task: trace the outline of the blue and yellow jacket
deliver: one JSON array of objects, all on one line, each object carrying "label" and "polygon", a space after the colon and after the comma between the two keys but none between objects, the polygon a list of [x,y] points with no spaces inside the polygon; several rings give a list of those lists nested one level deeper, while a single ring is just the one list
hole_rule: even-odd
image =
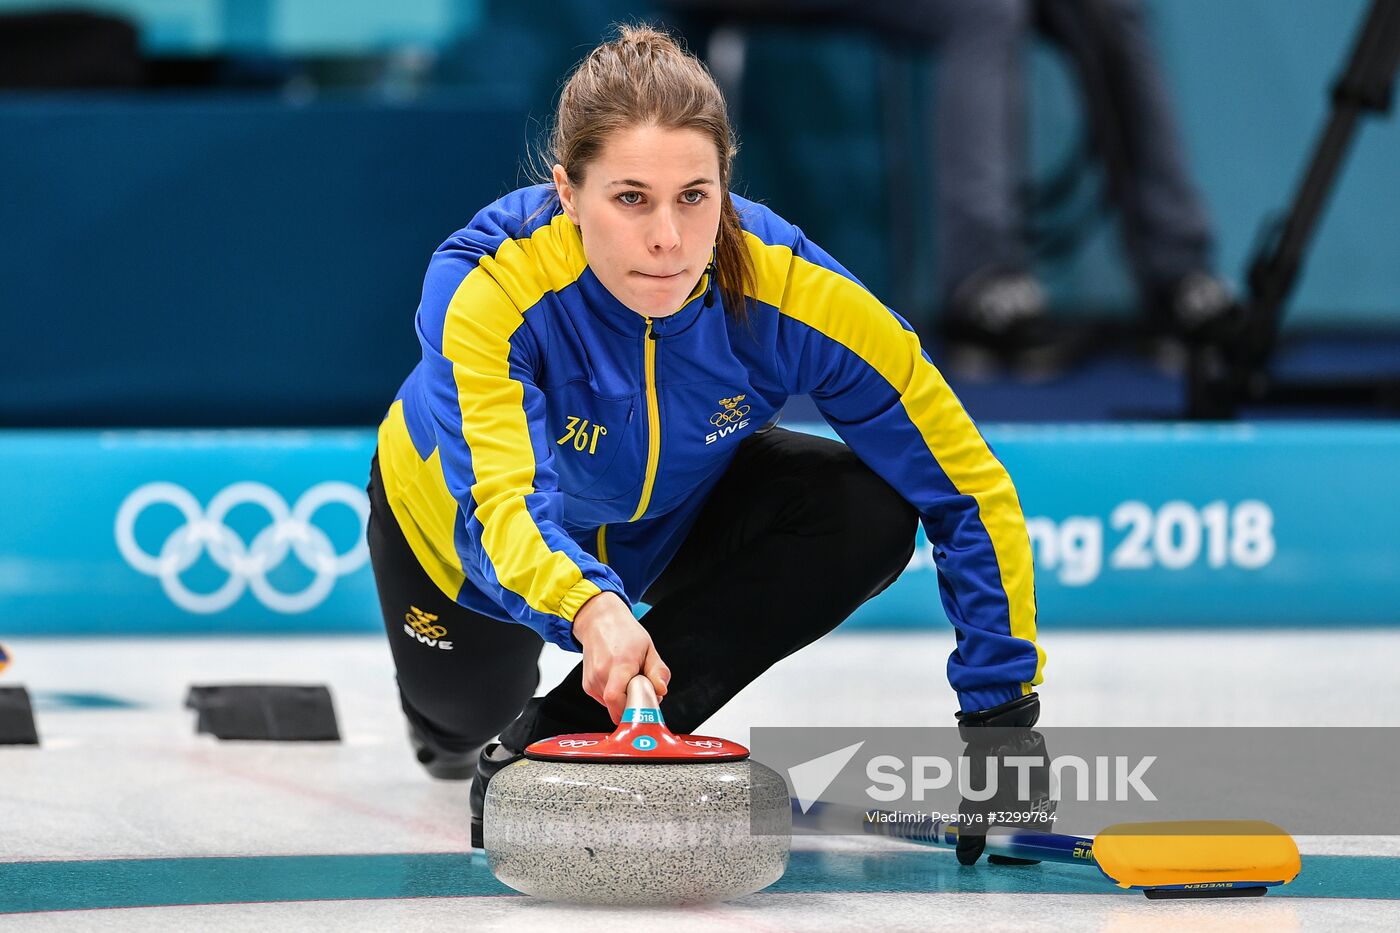
[{"label": "blue and yellow jacket", "polygon": [[486,208],[434,252],[415,321],[423,357],[404,383],[379,430],[379,460],[387,499],[414,553],[434,582],[458,603],[490,617],[526,624],[557,645],[579,651],[570,622],[586,600],[606,589],[635,602],[674,556],[707,494],[725,470],[739,442],[772,420],[790,396],[806,394],[860,458],[918,509],[935,551],[943,604],[959,636],[947,672],[965,710],[990,707],[1022,695],[1041,680],[1031,552],[1013,483],[909,328],[802,232],[765,207],[734,196],[757,275],[748,323],[735,323],[705,275],[679,313],[651,321],[620,304],[587,267],[578,230],[558,208],[552,190],[539,186],[518,190]]}]

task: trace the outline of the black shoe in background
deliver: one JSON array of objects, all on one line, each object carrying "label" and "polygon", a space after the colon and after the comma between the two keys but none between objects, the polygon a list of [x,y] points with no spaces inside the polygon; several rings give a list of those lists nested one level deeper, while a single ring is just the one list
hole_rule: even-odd
[{"label": "black shoe in background", "polygon": [[1157,369],[1164,374],[1179,377],[1187,372],[1194,348],[1229,343],[1244,323],[1244,309],[1229,287],[1218,277],[1204,270],[1194,270],[1150,290],[1147,296],[1146,320],[1143,329],[1146,351]]},{"label": "black shoe in background", "polygon": [[1025,271],[990,270],[973,275],[955,290],[947,306],[940,328],[946,352],[946,365],[950,372],[965,379],[989,379],[1005,366],[1022,379],[1044,379],[1061,372],[1073,356],[1073,345],[1065,331],[1053,322],[1047,312],[1044,291],[1036,277]]},{"label": "black shoe in background", "polygon": [[1149,299],[1151,304],[1149,312],[1157,329],[1165,335],[1193,344],[1216,342],[1230,335],[1239,325],[1242,315],[1241,305],[1227,284],[1212,273],[1202,270],[1193,270],[1155,289]]}]

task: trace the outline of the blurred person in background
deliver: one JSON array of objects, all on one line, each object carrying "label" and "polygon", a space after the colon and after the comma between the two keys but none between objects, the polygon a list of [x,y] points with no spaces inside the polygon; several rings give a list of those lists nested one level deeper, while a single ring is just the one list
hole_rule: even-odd
[{"label": "blurred person in background", "polygon": [[1184,147],[1171,114],[1170,99],[1139,0],[669,0],[700,47],[711,29],[723,22],[778,22],[869,27],[891,41],[935,48],[940,63],[935,118],[936,217],[943,300],[939,330],[953,348],[987,351],[1004,361],[1034,369],[1060,366],[1070,349],[1066,331],[1049,320],[1043,288],[1034,273],[1027,235],[1024,61],[1029,37],[1036,28],[1064,50],[1078,79],[1097,153],[1106,170],[1108,198],[1121,217],[1121,233],[1139,292],[1144,322],[1153,334],[1194,341],[1227,327],[1237,311],[1232,294],[1212,269],[1212,226],[1185,164]]},{"label": "blurred person in background", "polygon": [[[829,632],[907,569],[920,519],[933,543],[944,607],[957,635],[946,673],[959,698],[958,723],[980,736],[987,725],[1033,727],[1044,656],[1036,641],[1033,569],[1024,518],[1011,479],[905,323],[793,225],[728,190],[735,148],[722,96],[704,67],[658,30],[625,26],[578,65],[561,92],[549,157],[551,182],[523,188],[488,206],[437,250],[429,266],[415,323],[423,354],[381,423],[371,475],[367,543],[417,760],[437,779],[471,779],[474,844],[478,845],[486,782],[534,741],[566,733],[610,731],[622,711],[627,681],[640,673],[652,680],[673,730],[690,733],[771,665]],[[775,426],[791,395],[808,395],[849,445]],[[533,699],[545,640],[584,657],[557,687]],[[967,832],[959,856],[975,863],[982,837]],[[639,622],[632,609],[638,599],[651,606]],[[1003,733],[982,751],[1000,751]]]}]

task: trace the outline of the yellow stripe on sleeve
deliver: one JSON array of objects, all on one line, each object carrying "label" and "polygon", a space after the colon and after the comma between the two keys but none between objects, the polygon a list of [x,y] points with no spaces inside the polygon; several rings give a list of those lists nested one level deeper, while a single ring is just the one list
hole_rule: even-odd
[{"label": "yellow stripe on sleeve", "polygon": [[[972,496],[990,538],[1010,611],[1010,634],[1034,643],[1037,634],[1031,551],[1023,517],[1009,474],[995,457],[937,368],[923,358],[917,336],[903,328],[868,291],[848,278],[793,255],[788,247],[768,244],[746,232],[749,251],[754,260],[758,286],[754,297],[847,348],[875,369],[898,392],[906,412],[932,455],[960,494]],[[1031,684],[1041,683],[1045,652],[1037,645],[1037,669]],[[1022,694],[1029,692],[1030,684],[1022,684]]]},{"label": "yellow stripe on sleeve", "polygon": [[458,504],[449,491],[442,469],[439,450],[435,449],[426,461],[420,459],[409,433],[403,411],[403,403],[400,399],[392,405],[378,432],[378,450],[380,471],[386,497],[394,517],[417,560],[434,583],[450,598],[455,599],[465,579],[456,553],[454,536],[458,513]]},{"label": "yellow stripe on sleeve", "polygon": [[574,282],[586,267],[580,239],[570,220],[562,214],[527,239],[508,240],[465,277],[448,305],[443,334],[443,353],[452,363],[462,421],[462,434],[470,452],[476,480],[470,491],[482,529],[482,545],[503,587],[519,595],[535,611],[569,618],[600,589],[582,577],[580,569],[567,555],[549,548],[523,499],[532,490],[536,469],[521,383],[510,377],[510,339],[523,320],[523,313],[549,292],[561,290]]}]

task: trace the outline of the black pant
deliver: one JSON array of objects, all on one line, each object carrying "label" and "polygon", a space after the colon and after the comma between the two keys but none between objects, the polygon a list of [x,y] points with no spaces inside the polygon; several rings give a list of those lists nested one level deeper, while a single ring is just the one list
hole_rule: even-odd
[{"label": "black pant", "polygon": [[892,41],[936,48],[939,56],[937,99],[932,109],[937,204],[938,266],[947,296],[975,273],[993,267],[1021,267],[1031,262],[1022,236],[1026,226],[1021,194],[1026,161],[1024,43],[1034,27],[1063,50],[1076,74],[1097,149],[1107,170],[1110,194],[1123,215],[1125,244],[1139,282],[1148,289],[1173,284],[1180,275],[1208,267],[1213,234],[1202,198],[1191,179],[1168,88],[1140,0],[668,0],[662,5],[680,13],[693,48],[705,48],[714,27],[726,23],[757,25],[780,23],[836,28],[866,28]]},{"label": "black pant", "polygon": [[[777,428],[745,439],[673,561],[643,597],[652,607],[641,621],[673,674],[663,708],[669,727],[681,733],[692,732],[765,669],[827,633],[900,575],[913,553],[917,512],[842,443]],[[530,699],[537,685],[541,638],[528,627],[487,618],[457,605],[430,581],[408,546],[385,500],[376,458],[371,474],[368,543],[405,713],[426,739],[448,751],[465,751],[498,735],[511,748],[566,732],[610,732],[614,727],[605,708],[582,691],[580,663],[546,696]],[[451,651],[416,636],[413,621],[452,643]]]}]

